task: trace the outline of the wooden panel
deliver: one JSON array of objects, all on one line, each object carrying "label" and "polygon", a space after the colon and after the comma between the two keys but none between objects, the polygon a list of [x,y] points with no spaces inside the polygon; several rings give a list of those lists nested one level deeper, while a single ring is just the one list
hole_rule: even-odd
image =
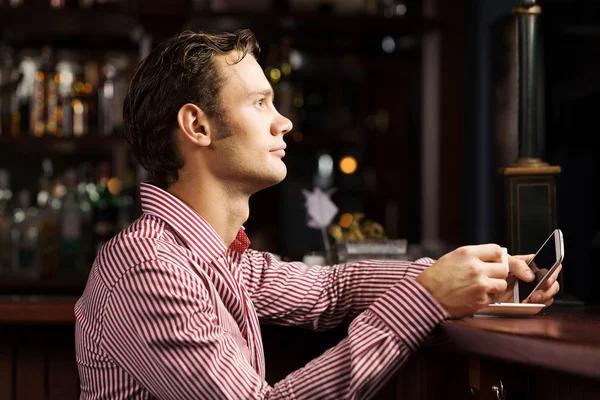
[{"label": "wooden panel", "polygon": [[554,176],[506,176],[505,180],[508,187],[508,210],[507,221],[509,225],[508,231],[510,235],[509,250],[510,254],[524,254],[535,253],[541,244],[557,226],[556,205],[556,182]]},{"label": "wooden panel", "polygon": [[75,319],[74,312],[74,306],[77,298],[72,297],[32,296],[0,296],[0,323],[8,323],[12,324],[23,323],[74,323]]},{"label": "wooden panel", "polygon": [[16,365],[15,400],[44,400],[45,398],[45,358],[43,345],[33,338],[28,335],[20,339],[16,347]]},{"label": "wooden panel", "polygon": [[595,400],[600,398],[600,382],[596,381],[587,380],[574,376],[541,371],[533,375],[531,387],[531,394],[532,398],[550,400],[561,400],[565,399],[578,400]]},{"label": "wooden panel", "polygon": [[464,354],[434,350],[423,347],[399,372],[395,380],[395,396],[380,396],[378,399],[415,399],[426,400],[449,399],[465,399],[471,397],[467,376],[467,362]]},{"label": "wooden panel", "polygon": [[74,333],[73,326],[68,324],[64,325],[4,325],[0,327],[0,400],[60,400],[75,400],[79,398],[79,380],[75,356]]},{"label": "wooden panel", "polygon": [[[476,399],[487,400],[495,400],[502,398],[502,392],[507,399],[529,399],[529,378],[527,372],[514,364],[500,362],[495,360],[485,359],[481,359],[481,377],[479,394],[477,393]],[[495,391],[502,391],[498,393]]]},{"label": "wooden panel", "polygon": [[75,400],[79,398],[79,386],[78,373],[75,355],[74,336],[66,334],[62,336],[63,330],[55,332],[61,337],[57,337],[52,341],[56,344],[48,348],[47,353],[47,361],[46,365],[47,375],[47,400]]},{"label": "wooden panel", "polygon": [[13,397],[12,391],[13,379],[13,351],[12,344],[8,342],[8,338],[4,334],[0,334],[0,399],[12,399]]}]

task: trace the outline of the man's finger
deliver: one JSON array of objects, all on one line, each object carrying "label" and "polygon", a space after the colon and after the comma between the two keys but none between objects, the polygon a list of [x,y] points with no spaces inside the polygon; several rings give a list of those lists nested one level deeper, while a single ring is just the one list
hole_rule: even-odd
[{"label": "man's finger", "polygon": [[490,278],[488,281],[488,293],[497,294],[502,294],[506,291],[507,287],[507,281],[504,279],[498,279]]},{"label": "man's finger", "polygon": [[525,261],[519,258],[515,257],[509,257],[509,266],[510,272],[512,272],[517,278],[526,282],[531,282],[535,279],[535,275]]},{"label": "man's finger", "polygon": [[522,260],[526,263],[528,263],[534,256],[534,254],[529,254],[527,255],[511,255],[510,257],[516,258]]},{"label": "man's finger", "polygon": [[560,286],[558,282],[554,282],[554,283],[549,289],[543,290],[538,290],[533,293],[530,299],[534,303],[544,303],[553,298],[557,294],[560,289]]},{"label": "man's finger", "polygon": [[500,246],[496,244],[485,244],[479,245],[467,246],[472,254],[479,259],[483,261],[490,262],[497,262],[501,261],[502,255],[502,251]]},{"label": "man's finger", "polygon": [[560,272],[562,269],[562,265],[563,264],[559,265],[555,271],[547,281],[545,284],[546,287],[549,288],[553,285],[556,281]]},{"label": "man's finger", "polygon": [[486,275],[491,278],[502,279],[506,279],[508,275],[509,271],[508,267],[502,263],[498,263],[486,262],[488,263],[483,263],[483,267]]}]

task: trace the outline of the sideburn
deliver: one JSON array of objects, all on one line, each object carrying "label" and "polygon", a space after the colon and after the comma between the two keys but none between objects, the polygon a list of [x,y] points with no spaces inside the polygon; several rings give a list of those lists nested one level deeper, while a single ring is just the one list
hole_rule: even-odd
[{"label": "sideburn", "polygon": [[218,112],[218,113],[215,119],[217,123],[216,128],[217,126],[217,131],[216,140],[219,141],[228,138],[234,134],[234,129],[230,122],[227,121],[227,113],[222,110]]}]

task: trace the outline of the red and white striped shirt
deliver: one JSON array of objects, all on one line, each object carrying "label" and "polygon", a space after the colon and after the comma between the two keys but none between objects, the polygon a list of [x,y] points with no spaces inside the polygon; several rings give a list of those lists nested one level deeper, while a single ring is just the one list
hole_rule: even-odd
[{"label": "red and white striped shirt", "polygon": [[[433,262],[429,259],[407,262],[370,261],[353,264],[309,267],[299,262],[279,262],[270,254],[248,249],[249,241],[242,228],[229,249],[207,222],[191,208],[169,193],[149,184],[141,184],[142,216],[105,245],[98,254],[83,294],[76,304],[76,352],[81,384],[81,399],[316,399],[320,398],[349,399],[368,397],[406,361],[411,351],[415,351],[434,327],[445,318],[445,311],[414,278]],[[265,380],[265,367],[259,322],[305,326],[314,329],[330,329],[346,318],[353,318],[346,338],[319,357],[270,387]]]}]

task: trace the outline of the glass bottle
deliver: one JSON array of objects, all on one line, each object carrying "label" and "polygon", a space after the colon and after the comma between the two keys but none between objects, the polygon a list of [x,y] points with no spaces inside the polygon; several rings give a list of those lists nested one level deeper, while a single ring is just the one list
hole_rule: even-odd
[{"label": "glass bottle", "polygon": [[81,272],[85,275],[89,272],[95,256],[93,242],[94,242],[93,227],[93,206],[91,197],[97,195],[95,186],[93,182],[93,169],[91,163],[83,163],[78,170],[78,183],[77,188],[78,198],[81,220],[81,234],[78,261],[78,266]]},{"label": "glass bottle", "polygon": [[118,204],[119,208],[118,229],[122,230],[128,227],[136,218],[135,190],[136,186],[136,181],[135,174],[132,169],[127,169],[124,176],[122,188],[119,198]]},{"label": "glass bottle", "polygon": [[76,270],[79,256],[81,237],[82,220],[79,206],[77,186],[77,176],[75,170],[69,168],[65,173],[65,180],[66,192],[62,200],[62,205],[60,211],[60,234],[59,263],[60,269],[68,276],[72,276]]},{"label": "glass bottle", "polygon": [[105,78],[98,92],[98,109],[99,113],[98,117],[99,121],[98,127],[100,135],[111,135],[115,130],[115,115],[113,112],[113,106],[115,95],[115,84],[116,68],[109,61],[103,68]]},{"label": "glass bottle", "polygon": [[84,74],[84,87],[85,101],[87,102],[88,114],[88,127],[98,127],[98,91],[100,84],[100,64],[94,60],[87,60],[84,64],[83,68]]},{"label": "glass bottle", "polygon": [[116,233],[118,221],[118,200],[116,196],[120,190],[120,183],[116,184],[110,174],[110,164],[106,162],[99,165],[98,181],[96,185],[96,194],[93,198],[94,202],[94,215],[93,228],[95,236],[95,252],[97,253]]},{"label": "glass bottle", "polygon": [[13,73],[14,69],[12,54],[11,49],[0,44],[0,135],[8,136],[10,133],[10,112],[12,99],[15,95],[16,90],[14,82],[16,78]]},{"label": "glass bottle", "polygon": [[60,137],[62,136],[69,137],[73,135],[73,110],[71,104],[73,93],[73,88],[77,65],[69,53],[62,52],[59,56],[59,60],[56,66],[56,73],[58,82],[57,93],[56,131],[56,136]]},{"label": "glass bottle", "polygon": [[20,76],[16,94],[11,103],[11,132],[13,136],[17,136],[23,133],[29,132],[33,133],[33,129],[31,126],[31,114],[33,106],[34,93],[34,89],[36,78],[37,65],[34,54],[31,50],[23,50],[19,64],[18,72]]},{"label": "glass bottle", "polygon": [[71,101],[71,107],[73,119],[73,135],[79,137],[88,133],[89,125],[89,113],[90,111],[88,97],[86,93],[86,85],[83,73],[78,71],[78,73],[75,80],[73,92],[73,97]]},{"label": "glass bottle", "polygon": [[18,207],[14,209],[13,218],[12,238],[14,254],[13,261],[13,269],[17,275],[28,277],[36,277],[38,272],[37,268],[39,257],[39,216],[38,209],[31,205],[31,198],[29,190],[23,190],[19,192],[18,201]]},{"label": "glass bottle", "polygon": [[13,249],[11,236],[12,224],[12,214],[10,208],[12,197],[12,193],[10,189],[10,174],[8,170],[4,169],[0,169],[0,275],[5,275],[11,273],[13,262]]},{"label": "glass bottle", "polygon": [[60,211],[61,204],[60,193],[56,190],[56,183],[54,179],[53,164],[48,158],[43,161],[43,174],[40,178],[40,190],[37,197],[39,212],[39,253],[38,272],[40,277],[47,277],[53,275],[58,268],[59,242],[60,236],[58,218]]},{"label": "glass bottle", "polygon": [[39,61],[38,67],[35,74],[35,78],[33,90],[33,97],[31,113],[31,120],[30,124],[33,131],[34,136],[40,137],[46,134],[54,135],[56,128],[57,94],[57,84],[56,75],[52,59],[52,48],[48,46],[43,48]]},{"label": "glass bottle", "polygon": [[52,8],[60,9],[65,7],[65,0],[49,0],[49,3]]}]

